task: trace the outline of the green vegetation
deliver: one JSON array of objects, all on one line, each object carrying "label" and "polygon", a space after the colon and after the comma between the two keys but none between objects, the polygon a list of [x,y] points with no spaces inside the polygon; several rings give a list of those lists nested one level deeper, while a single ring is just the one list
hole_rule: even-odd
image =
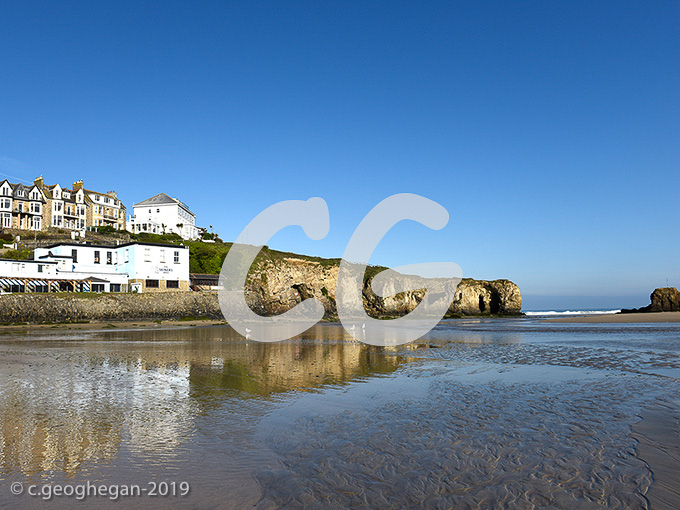
[{"label": "green vegetation", "polygon": [[184,240],[177,234],[173,233],[166,234],[162,234],[142,233],[137,234],[129,233],[130,239],[134,241],[155,243],[172,244],[185,244]]},{"label": "green vegetation", "polygon": [[184,243],[189,247],[190,253],[190,273],[219,274],[224,260],[233,243],[222,243],[208,244],[197,241]]},{"label": "green vegetation", "polygon": [[18,260],[33,260],[33,250],[26,248],[25,249],[15,250],[10,249],[3,253],[0,257],[2,258]]},{"label": "green vegetation", "polygon": [[113,226],[107,225],[104,226],[102,226],[92,227],[93,230],[99,233],[106,234],[116,234],[122,231],[116,230]]}]

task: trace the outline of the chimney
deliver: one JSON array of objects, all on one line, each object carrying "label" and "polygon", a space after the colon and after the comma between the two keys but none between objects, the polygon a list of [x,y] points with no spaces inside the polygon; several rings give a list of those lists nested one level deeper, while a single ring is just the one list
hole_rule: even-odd
[{"label": "chimney", "polygon": [[42,175],[39,176],[39,177],[34,180],[34,183],[37,187],[42,188],[44,185],[44,180]]},{"label": "chimney", "polygon": [[75,181],[73,184],[73,192],[83,189],[84,184],[82,178],[81,180]]},{"label": "chimney", "polygon": [[106,194],[114,198],[117,198],[117,193],[114,191],[107,191]]}]

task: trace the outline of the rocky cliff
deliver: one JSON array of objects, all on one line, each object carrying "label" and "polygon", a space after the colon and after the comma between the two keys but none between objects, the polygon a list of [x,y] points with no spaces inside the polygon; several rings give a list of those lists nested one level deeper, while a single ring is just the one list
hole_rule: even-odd
[{"label": "rocky cliff", "polygon": [[[262,315],[276,315],[288,310],[303,300],[313,297],[321,301],[325,308],[327,317],[335,317],[337,313],[335,300],[337,279],[339,267],[337,261],[314,261],[291,257],[278,260],[268,260],[260,261],[258,269],[250,274],[247,283],[246,299],[253,310]],[[456,297],[449,307],[449,314],[453,316],[466,315],[516,315],[521,313],[522,297],[519,288],[509,280],[481,281],[470,279],[463,279],[456,290]],[[363,297],[364,307],[371,316],[378,317],[390,317],[403,315],[410,312],[418,305],[424,294],[422,290],[404,292],[388,297],[379,297],[372,290],[370,285],[372,278],[381,268],[368,268],[363,287]]]},{"label": "rocky cliff", "polygon": [[[70,294],[13,294],[0,296],[0,322],[29,322],[95,320],[170,319],[190,316],[223,319],[215,292],[170,292],[150,294],[93,294],[78,295]],[[290,309],[303,300],[314,297],[323,302],[327,319],[337,318],[335,295],[339,265],[337,260],[281,257],[260,259],[249,275],[246,288],[246,299],[250,307],[257,313],[265,316],[278,315]],[[478,315],[515,315],[521,313],[522,297],[518,287],[508,280],[483,281],[463,279],[456,290],[456,296],[449,308],[449,316]],[[363,303],[368,314],[377,318],[401,316],[413,310],[424,296],[424,290],[409,291],[386,297],[379,297],[371,289],[371,279],[381,268],[370,267],[363,285]]]},{"label": "rocky cliff", "polygon": [[658,312],[680,311],[680,291],[673,287],[667,287],[665,288],[658,288],[654,290],[650,296],[651,303],[645,307],[634,309],[623,309],[622,313]]}]

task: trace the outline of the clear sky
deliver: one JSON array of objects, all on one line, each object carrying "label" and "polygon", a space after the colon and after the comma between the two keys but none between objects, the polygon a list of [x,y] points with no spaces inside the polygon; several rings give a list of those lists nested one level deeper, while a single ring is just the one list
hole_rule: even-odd
[{"label": "clear sky", "polygon": [[308,241],[300,229],[290,228],[271,239],[272,248],[330,257],[340,256],[356,225],[375,204],[392,193],[409,192],[429,197],[447,208],[452,219],[441,232],[411,223],[400,224],[383,241],[371,262],[391,266],[418,262],[451,261],[460,264],[465,276],[488,279],[509,278],[521,287],[527,308],[585,306],[643,306],[654,287],[680,284],[680,2],[629,1],[405,2],[250,1],[236,2],[1,2],[0,6],[0,172],[14,182],[44,175],[46,182],[67,185],[82,178],[89,189],[116,190],[127,207],[162,191],[189,204],[200,226],[212,225],[224,240],[233,240],[256,214],[277,201],[321,196],[329,203],[332,230],[323,241]]}]

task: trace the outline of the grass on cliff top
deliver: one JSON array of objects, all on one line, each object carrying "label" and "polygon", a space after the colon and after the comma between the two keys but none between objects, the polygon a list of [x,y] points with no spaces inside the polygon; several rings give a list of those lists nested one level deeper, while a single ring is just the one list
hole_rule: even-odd
[{"label": "grass on cliff top", "polygon": [[[198,241],[185,243],[190,248],[190,273],[219,274],[223,263],[232,243],[222,243],[208,244]],[[318,264],[322,267],[330,267],[339,266],[341,258],[325,258],[273,250],[264,245],[257,256],[250,271],[259,271],[264,264],[271,263],[275,266],[290,258]],[[365,280],[372,277],[387,268],[379,266],[369,266],[366,271]]]}]

